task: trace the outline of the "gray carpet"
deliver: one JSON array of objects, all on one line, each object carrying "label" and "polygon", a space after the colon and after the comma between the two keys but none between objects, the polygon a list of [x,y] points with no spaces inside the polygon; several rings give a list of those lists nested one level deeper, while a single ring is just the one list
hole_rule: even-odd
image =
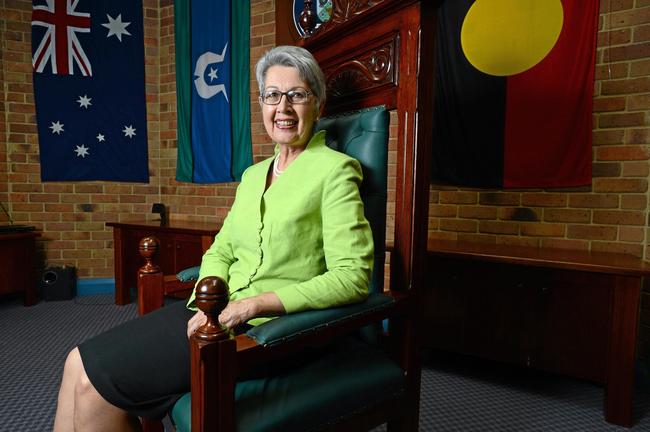
[{"label": "gray carpet", "polygon": [[[604,431],[650,431],[650,393],[638,391],[635,397],[635,427],[628,429],[608,425],[602,418],[603,389],[587,382],[456,357],[446,356],[433,352],[425,352],[423,363],[420,431]],[[0,431],[14,432],[31,431],[39,432],[51,430],[56,404],[56,396],[66,353],[77,344],[95,334],[136,316],[134,305],[121,307],[113,306],[111,296],[89,296],[61,302],[42,302],[35,306],[26,308],[16,299],[0,299]],[[384,431],[385,426],[374,431]]]}]

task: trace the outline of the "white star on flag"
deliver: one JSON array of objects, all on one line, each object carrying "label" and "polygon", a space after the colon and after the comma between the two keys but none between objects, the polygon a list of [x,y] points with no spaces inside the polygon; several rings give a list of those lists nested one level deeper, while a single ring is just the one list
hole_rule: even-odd
[{"label": "white star on flag", "polygon": [[127,35],[131,35],[126,29],[127,26],[130,25],[130,22],[122,22],[121,15],[120,13],[115,20],[110,15],[106,14],[109,21],[108,23],[104,23],[101,25],[109,29],[107,36],[107,38],[113,35],[117,37],[120,42],[122,41],[122,36],[123,34]]},{"label": "white star on flag", "polygon": [[103,134],[98,134],[96,138],[98,141],[99,142],[104,142],[105,140],[105,138]]},{"label": "white star on flag", "polygon": [[87,155],[89,155],[89,151],[88,153],[89,148],[86,148],[83,144],[80,146],[76,146],[76,149],[74,150],[77,154],[78,158],[80,155],[83,159]]},{"label": "white star on flag", "polygon": [[136,136],[135,131],[136,129],[131,126],[132,125],[127,126],[125,125],[124,129],[121,131],[125,134],[125,138],[126,137],[132,138],[135,134]]},{"label": "white star on flag", "polygon": [[208,75],[210,78],[211,83],[213,80],[218,78],[217,75],[217,69],[211,68],[210,67],[210,71],[208,74]]},{"label": "white star on flag", "polygon": [[64,124],[62,124],[58,121],[55,122],[52,122],[52,125],[48,128],[52,129],[52,133],[54,134],[55,132],[57,135],[61,135],[59,134],[65,130],[63,128]]},{"label": "white star on flag", "polygon": [[92,103],[90,101],[93,99],[86,96],[88,95],[83,95],[85,96],[79,96],[79,99],[76,101],[81,105],[79,106],[87,109]]}]

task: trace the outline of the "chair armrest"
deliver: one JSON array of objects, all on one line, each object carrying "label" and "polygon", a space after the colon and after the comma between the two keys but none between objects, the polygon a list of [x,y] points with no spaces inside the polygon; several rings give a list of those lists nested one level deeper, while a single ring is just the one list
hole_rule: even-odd
[{"label": "chair armrest", "polygon": [[178,273],[177,273],[176,277],[179,281],[184,282],[194,281],[198,280],[200,266],[196,266],[194,267],[188,268],[183,270]]},{"label": "chair armrest", "polygon": [[286,315],[277,318],[255,327],[246,332],[246,335],[255,340],[259,345],[270,346],[287,341],[316,332],[325,327],[337,325],[376,312],[390,308],[397,301],[392,297],[384,294],[372,293],[365,301],[355,304],[321,310],[313,310]]}]

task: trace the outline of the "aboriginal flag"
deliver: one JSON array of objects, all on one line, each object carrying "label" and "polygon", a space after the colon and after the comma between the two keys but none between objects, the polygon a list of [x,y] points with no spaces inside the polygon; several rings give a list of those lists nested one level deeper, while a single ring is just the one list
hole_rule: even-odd
[{"label": "aboriginal flag", "polygon": [[591,184],[591,169],[592,105],[599,0],[446,0],[440,7],[438,16],[436,60],[436,86],[432,178],[434,182],[464,186],[496,188],[563,187]]}]

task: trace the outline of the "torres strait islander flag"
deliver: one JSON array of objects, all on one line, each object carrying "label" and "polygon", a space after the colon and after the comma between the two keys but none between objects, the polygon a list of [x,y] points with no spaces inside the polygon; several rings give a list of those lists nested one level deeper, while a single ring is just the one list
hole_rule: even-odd
[{"label": "torres strait islander flag", "polygon": [[437,22],[436,81],[432,181],[466,186],[518,188],[537,187],[566,187],[591,184],[591,170],[592,104],[599,0],[447,0],[440,6]]},{"label": "torres strait islander flag", "polygon": [[249,24],[250,0],[175,0],[176,81],[177,87],[178,141],[177,180],[195,183],[216,183],[240,180],[244,170],[253,163],[250,133],[250,92],[249,88],[250,48]]},{"label": "torres strait islander flag", "polygon": [[96,180],[148,182],[147,126],[145,100],[142,0],[33,0],[32,23],[32,49],[33,79],[39,143],[42,181],[65,181]]}]

